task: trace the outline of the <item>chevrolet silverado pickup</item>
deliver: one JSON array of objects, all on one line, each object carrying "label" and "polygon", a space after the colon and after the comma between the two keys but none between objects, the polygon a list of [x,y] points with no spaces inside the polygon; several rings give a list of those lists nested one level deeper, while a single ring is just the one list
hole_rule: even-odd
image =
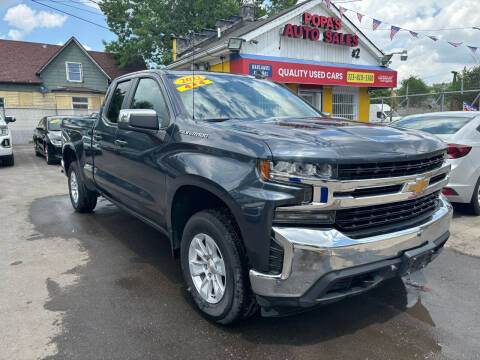
[{"label": "chevrolet silverado pickup", "polygon": [[438,255],[449,236],[452,208],[440,191],[448,182],[450,167],[446,162],[446,145],[432,135],[411,130],[332,118],[312,107],[285,87],[263,79],[225,73],[152,70],[134,73],[115,79],[110,86],[97,119],[90,123],[64,122],[62,129],[62,165],[68,178],[71,203],[77,212],[93,212],[99,195],[104,197],[160,231],[169,239],[173,254],[178,254],[186,286],[202,315],[224,325],[246,317],[260,309],[264,316],[284,315],[365,292],[389,278],[401,276],[422,268]]}]

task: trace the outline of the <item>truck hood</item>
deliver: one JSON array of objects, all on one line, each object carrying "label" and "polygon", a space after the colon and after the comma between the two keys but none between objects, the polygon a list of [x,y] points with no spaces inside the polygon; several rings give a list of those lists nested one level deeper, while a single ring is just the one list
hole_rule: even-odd
[{"label": "truck hood", "polygon": [[274,159],[281,159],[324,160],[328,162],[363,161],[367,160],[376,161],[413,158],[426,154],[443,150],[447,147],[441,140],[432,135],[422,132],[406,129],[332,118],[312,118],[290,119],[273,119],[249,121],[241,120],[232,120],[213,125],[245,133],[261,139],[267,144],[271,151]]}]

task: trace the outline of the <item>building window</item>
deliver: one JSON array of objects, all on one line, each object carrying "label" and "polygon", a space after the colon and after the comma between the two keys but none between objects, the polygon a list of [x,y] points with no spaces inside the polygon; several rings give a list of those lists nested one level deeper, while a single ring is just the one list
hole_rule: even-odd
[{"label": "building window", "polygon": [[88,109],[88,98],[86,97],[72,97],[72,103],[73,109]]},{"label": "building window", "polygon": [[358,88],[347,89],[349,88],[334,88],[333,93],[333,104],[332,108],[333,116],[343,117],[353,121],[358,119]]},{"label": "building window", "polygon": [[6,107],[5,106],[5,99],[2,97],[0,97],[0,108]]},{"label": "building window", "polygon": [[83,80],[82,64],[81,63],[67,62],[66,64],[66,68],[67,80],[73,82],[82,82]]}]

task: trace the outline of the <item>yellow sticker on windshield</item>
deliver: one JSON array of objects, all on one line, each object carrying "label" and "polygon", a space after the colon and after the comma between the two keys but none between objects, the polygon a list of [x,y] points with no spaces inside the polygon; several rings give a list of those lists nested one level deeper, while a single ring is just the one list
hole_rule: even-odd
[{"label": "yellow sticker on windshield", "polygon": [[60,122],[60,119],[54,119],[50,121],[50,124],[54,124]]},{"label": "yellow sticker on windshield", "polygon": [[212,83],[212,81],[205,78],[205,76],[201,75],[197,75],[193,76],[187,76],[179,78],[174,81],[174,84],[178,85],[182,85],[176,88],[179,92],[183,92],[194,88],[204,86]]}]

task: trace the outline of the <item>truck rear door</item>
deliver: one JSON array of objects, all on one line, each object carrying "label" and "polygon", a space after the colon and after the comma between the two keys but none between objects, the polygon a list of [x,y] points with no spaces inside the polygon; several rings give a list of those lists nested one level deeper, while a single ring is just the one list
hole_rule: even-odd
[{"label": "truck rear door", "polygon": [[115,88],[109,93],[109,97],[106,100],[106,105],[101,113],[93,131],[92,142],[92,147],[94,150],[94,179],[97,186],[110,197],[114,200],[119,200],[119,194],[123,191],[119,177],[120,172],[119,167],[121,162],[118,152],[118,148],[115,144],[117,129],[118,118],[120,111],[126,104],[132,81],[131,79],[112,84]]}]

